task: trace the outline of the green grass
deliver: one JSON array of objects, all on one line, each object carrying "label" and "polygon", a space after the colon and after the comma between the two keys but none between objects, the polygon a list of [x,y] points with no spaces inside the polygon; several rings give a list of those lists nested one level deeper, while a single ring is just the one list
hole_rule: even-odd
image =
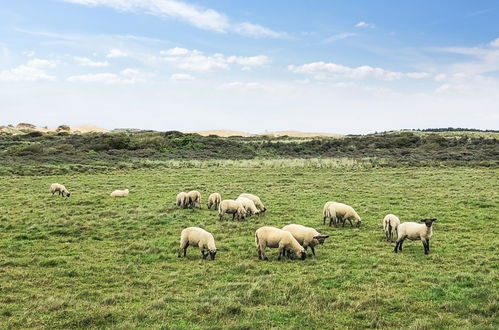
[{"label": "green grass", "polygon": [[[65,176],[0,177],[0,328],[66,328],[75,327],[220,329],[279,328],[410,328],[414,329],[457,328],[498,329],[498,253],[499,233],[498,212],[499,170],[491,168],[406,168],[388,169],[290,167],[201,167],[119,171],[102,174],[73,174]],[[277,250],[268,250],[269,262],[258,260],[254,243],[254,230],[263,225],[282,226],[289,223],[309,225],[332,236],[317,250],[317,259],[277,261]],[[386,213],[395,213],[404,221],[417,221],[423,217],[436,217],[430,255],[424,256],[421,242],[406,242],[402,254],[393,254],[393,244],[384,241],[381,220]],[[218,221],[215,211],[206,210],[207,193],[219,191],[223,198],[235,198],[240,192],[253,192],[260,196],[268,208],[267,215],[240,222]],[[219,252],[215,261],[202,260],[198,249],[189,248],[187,259],[176,258],[180,231],[186,226],[201,226],[214,234]],[[353,205],[364,220],[361,229],[322,226],[322,206],[329,199]],[[203,196],[203,210],[179,210],[173,204],[177,191],[199,189]],[[48,190],[52,182],[62,182],[74,193],[70,199],[51,196]],[[118,188],[130,188],[129,198],[113,199],[107,195]]]}]

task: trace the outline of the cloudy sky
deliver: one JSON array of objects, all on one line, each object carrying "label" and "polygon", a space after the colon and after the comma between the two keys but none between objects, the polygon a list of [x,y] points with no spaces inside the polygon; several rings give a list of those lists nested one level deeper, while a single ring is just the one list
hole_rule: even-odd
[{"label": "cloudy sky", "polygon": [[129,127],[162,130],[228,129],[255,132],[278,130],[295,130],[340,133],[363,133],[404,128],[459,127],[499,129],[499,3],[495,1],[440,0],[392,1],[211,0],[18,0],[0,2],[0,125],[27,122],[43,126],[95,124],[107,128]]}]

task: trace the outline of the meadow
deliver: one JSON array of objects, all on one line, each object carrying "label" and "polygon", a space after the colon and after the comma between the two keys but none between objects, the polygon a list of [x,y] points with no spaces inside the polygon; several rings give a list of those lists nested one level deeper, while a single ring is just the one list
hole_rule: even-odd
[{"label": "meadow", "polygon": [[[83,327],[191,329],[324,328],[408,328],[412,329],[457,328],[498,329],[498,310],[498,233],[499,170],[495,168],[439,167],[364,168],[347,165],[341,166],[272,166],[265,162],[243,166],[203,166],[201,162],[190,167],[172,167],[107,171],[103,173],[71,173],[57,176],[0,176],[0,328],[79,328]],[[262,225],[283,226],[290,223],[305,224],[331,236],[323,246],[316,248],[317,258],[277,261],[277,249],[268,250],[269,261],[258,261],[253,232]],[[393,254],[394,243],[385,242],[381,221],[386,213],[396,213],[403,221],[417,221],[425,217],[436,217],[430,255],[424,255],[421,242],[405,242],[403,253]],[[234,198],[243,191],[259,194],[268,209],[265,215],[240,221],[219,221],[215,211],[206,210],[207,194],[219,191],[223,198]],[[177,258],[180,230],[189,226],[200,226],[214,234],[219,251],[215,261],[202,260],[199,250],[190,247],[186,258]],[[322,225],[322,205],[331,199],[352,205],[364,220],[361,228],[334,228]],[[201,190],[204,208],[183,210],[174,207],[176,193],[192,189]],[[64,183],[73,194],[69,199],[51,195],[48,188],[52,182]],[[113,199],[107,195],[116,188],[130,188],[130,197]]]}]

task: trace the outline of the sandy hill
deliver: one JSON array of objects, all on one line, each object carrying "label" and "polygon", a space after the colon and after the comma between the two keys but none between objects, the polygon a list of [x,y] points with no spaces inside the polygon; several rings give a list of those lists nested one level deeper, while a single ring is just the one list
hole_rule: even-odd
[{"label": "sandy hill", "polygon": [[193,131],[188,133],[196,133],[202,135],[202,136],[215,135],[222,137],[237,136],[249,137],[262,135],[276,137],[286,136],[293,137],[301,138],[314,137],[337,137],[335,138],[343,137],[343,135],[330,133],[303,132],[297,131],[272,131],[259,134],[254,134],[246,132],[229,130],[204,130],[200,131]]},{"label": "sandy hill", "polygon": [[204,130],[200,131],[192,131],[187,133],[195,133],[204,136],[212,135],[216,135],[221,137],[240,136],[246,137],[255,136],[255,134],[247,133],[247,132],[228,130]]},{"label": "sandy hill", "polygon": [[18,123],[15,127],[11,125],[7,126],[0,126],[0,132],[10,134],[23,134],[32,131],[36,131],[45,133],[50,132],[67,132],[77,134],[93,132],[107,132],[109,131],[98,126],[92,125],[69,126],[65,125],[61,125],[55,128],[42,127],[27,123]]}]

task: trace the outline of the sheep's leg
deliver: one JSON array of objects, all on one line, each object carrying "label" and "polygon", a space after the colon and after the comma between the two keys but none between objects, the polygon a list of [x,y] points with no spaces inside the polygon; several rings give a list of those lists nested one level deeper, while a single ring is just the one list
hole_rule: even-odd
[{"label": "sheep's leg", "polygon": [[394,250],[395,253],[398,253],[399,247],[399,245],[401,250],[401,245],[403,240],[401,240],[397,239],[396,244]]},{"label": "sheep's leg", "polygon": [[313,246],[310,246],[313,256],[315,257],[315,250]]},{"label": "sheep's leg", "polygon": [[325,225],[326,219],[326,217],[323,217],[323,225]]},{"label": "sheep's leg", "polygon": [[430,251],[430,239],[428,238],[426,240],[427,244],[428,254]]},{"label": "sheep's leg", "polygon": [[429,254],[429,239],[424,239],[422,240],[424,248],[424,252],[425,254]]},{"label": "sheep's leg", "polygon": [[232,218],[233,221],[235,219],[235,215],[237,214],[233,213]]},{"label": "sheep's leg", "polygon": [[206,252],[202,249],[201,248],[201,252],[203,259],[206,259],[209,253],[208,252],[204,253]]},{"label": "sheep's leg", "polygon": [[350,223],[353,228],[353,224],[350,218],[348,220]]},{"label": "sheep's leg", "polygon": [[399,245],[399,251],[402,251],[402,249],[405,238],[403,239],[402,239]]}]

